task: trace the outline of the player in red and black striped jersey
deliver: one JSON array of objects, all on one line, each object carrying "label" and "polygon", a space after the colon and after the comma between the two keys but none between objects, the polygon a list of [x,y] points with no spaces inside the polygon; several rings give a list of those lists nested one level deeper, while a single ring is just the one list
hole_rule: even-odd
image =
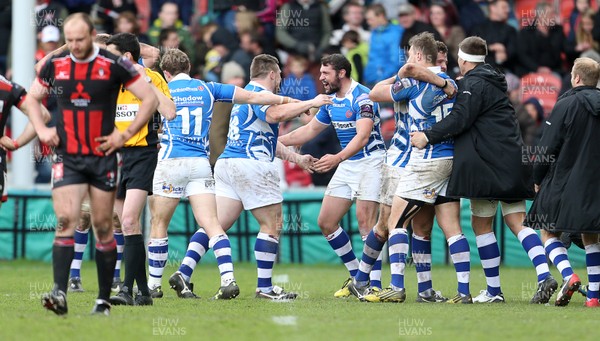
[{"label": "player in red and black striped jersey", "polygon": [[[9,115],[13,106],[25,112],[28,112],[28,106],[25,101],[27,93],[25,89],[19,85],[9,81],[0,75],[0,133],[4,132],[5,126]],[[2,136],[0,139],[1,150],[0,148],[0,170],[3,174],[0,174],[0,192],[2,196],[0,200],[0,205],[7,200],[7,193],[6,182],[7,178],[6,167],[6,150],[13,151],[26,144],[36,136],[33,126],[30,122],[21,135],[14,140],[7,136]],[[44,121],[48,121],[50,116],[46,108],[42,107],[43,111]]]},{"label": "player in red and black striped jersey", "polygon": [[[57,97],[58,111],[56,128],[47,128],[42,122],[38,104],[29,116],[41,141],[55,148],[53,171],[53,203],[58,222],[53,249],[54,290],[41,298],[44,307],[60,315],[67,313],[66,295],[70,264],[74,254],[74,230],[79,221],[81,204],[86,194],[89,193],[93,227],[96,235],[96,261],[98,270],[99,294],[93,313],[108,314],[110,310],[109,297],[116,257],[116,245],[112,231],[112,219],[116,185],[117,161],[114,152],[146,124],[157,108],[158,100],[149,85],[143,80],[130,62],[94,45],[93,40],[96,34],[90,16],[77,12],[64,21],[64,34],[69,51],[50,58],[40,70],[37,80],[32,83],[28,98],[38,102],[50,94]],[[114,126],[117,95],[122,83],[141,100],[138,114],[127,130],[120,132]]]}]

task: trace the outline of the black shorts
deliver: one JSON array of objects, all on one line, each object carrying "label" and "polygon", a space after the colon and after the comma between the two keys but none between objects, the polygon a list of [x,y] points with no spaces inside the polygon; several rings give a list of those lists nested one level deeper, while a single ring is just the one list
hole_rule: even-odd
[{"label": "black shorts", "polygon": [[114,153],[108,156],[62,154],[53,156],[52,177],[52,188],[56,188],[68,185],[79,184],[88,184],[101,190],[106,191],[112,191],[116,189],[117,181],[117,172],[118,168],[117,161],[117,157]]},{"label": "black shorts", "polygon": [[438,196],[435,201],[434,206],[452,202],[460,202],[460,199],[458,198],[454,198],[443,196]]},{"label": "black shorts", "polygon": [[150,147],[126,147],[121,149],[122,161],[122,166],[120,172],[120,181],[118,186],[117,195],[117,199],[124,199],[127,190],[132,189],[137,189],[147,191],[148,195],[152,195],[154,173],[157,165],[159,148],[156,146]]}]

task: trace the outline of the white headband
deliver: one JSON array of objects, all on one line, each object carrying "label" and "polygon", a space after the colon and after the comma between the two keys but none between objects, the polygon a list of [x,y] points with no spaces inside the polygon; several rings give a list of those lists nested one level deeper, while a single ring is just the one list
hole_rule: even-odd
[{"label": "white headband", "polygon": [[481,63],[485,62],[486,55],[474,55],[468,54],[459,49],[458,56],[460,58],[465,61],[470,62],[477,63]]}]

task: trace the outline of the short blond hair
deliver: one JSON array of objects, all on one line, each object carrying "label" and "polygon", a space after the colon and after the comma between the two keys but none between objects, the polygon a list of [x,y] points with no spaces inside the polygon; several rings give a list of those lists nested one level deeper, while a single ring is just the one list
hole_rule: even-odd
[{"label": "short blond hair", "polygon": [[160,65],[161,69],[168,72],[174,76],[180,73],[189,74],[191,67],[191,63],[189,57],[182,51],[175,48],[171,49],[171,48],[165,51],[162,57]]},{"label": "short blond hair", "polygon": [[582,57],[576,59],[573,66],[572,71],[573,76],[578,75],[584,85],[589,86],[596,86],[600,77],[600,64],[592,59],[586,57]]},{"label": "short blond hair", "polygon": [[279,68],[279,62],[277,58],[273,56],[266,54],[260,54],[253,58],[250,68],[250,79],[258,79],[266,77],[271,71],[278,72]]}]

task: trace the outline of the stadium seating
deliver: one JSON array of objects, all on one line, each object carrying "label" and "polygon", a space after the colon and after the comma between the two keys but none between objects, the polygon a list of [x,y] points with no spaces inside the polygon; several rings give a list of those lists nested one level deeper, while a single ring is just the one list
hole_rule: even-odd
[{"label": "stadium seating", "polygon": [[552,110],[558,98],[561,89],[562,83],[561,79],[553,73],[531,73],[524,76],[521,80],[522,101],[526,101],[528,99],[533,97],[537,98],[544,109],[545,114],[548,115]]}]

